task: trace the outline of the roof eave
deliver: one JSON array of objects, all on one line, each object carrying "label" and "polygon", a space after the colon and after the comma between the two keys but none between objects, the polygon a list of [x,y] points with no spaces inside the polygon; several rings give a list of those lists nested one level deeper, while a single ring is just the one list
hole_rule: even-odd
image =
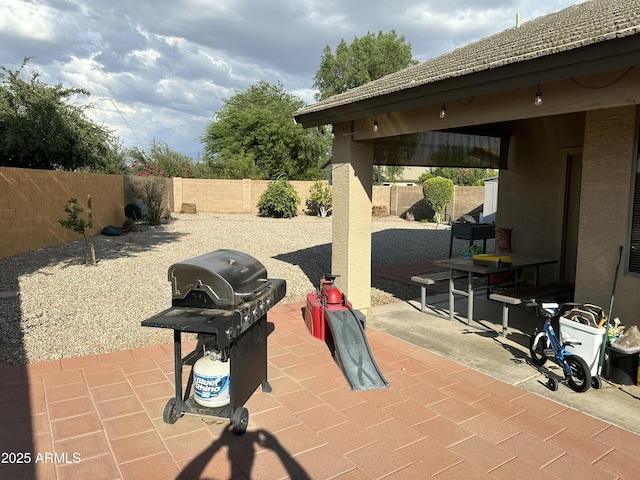
[{"label": "roof eave", "polygon": [[585,76],[638,65],[640,61],[640,34],[601,42],[519,62],[462,75],[437,82],[418,86],[380,95],[354,102],[305,113],[304,109],[294,115],[295,121],[306,128],[339,123],[395,111],[399,111],[448,101],[459,98],[484,95],[517,88],[575,77]]}]

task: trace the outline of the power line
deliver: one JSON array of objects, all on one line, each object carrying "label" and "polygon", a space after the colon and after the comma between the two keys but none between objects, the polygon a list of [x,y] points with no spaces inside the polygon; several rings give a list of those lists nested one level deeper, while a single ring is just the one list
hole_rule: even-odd
[{"label": "power line", "polygon": [[109,98],[101,98],[98,100],[110,101],[113,105],[120,116],[139,143],[142,144],[141,140],[138,137],[116,104],[113,99]]}]

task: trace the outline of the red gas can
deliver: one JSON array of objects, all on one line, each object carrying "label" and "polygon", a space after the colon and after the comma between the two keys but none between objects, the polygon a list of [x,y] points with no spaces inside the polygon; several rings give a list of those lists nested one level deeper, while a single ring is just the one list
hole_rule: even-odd
[{"label": "red gas can", "polygon": [[324,311],[322,303],[322,297],[316,292],[307,294],[307,302],[304,314],[304,321],[309,331],[313,336],[322,340],[325,340],[325,332]]}]

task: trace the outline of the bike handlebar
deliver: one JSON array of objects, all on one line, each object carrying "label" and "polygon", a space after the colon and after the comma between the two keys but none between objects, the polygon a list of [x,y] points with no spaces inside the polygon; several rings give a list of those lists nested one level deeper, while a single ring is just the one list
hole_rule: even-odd
[{"label": "bike handlebar", "polygon": [[[530,307],[534,307],[538,316],[545,318],[551,318],[561,316],[565,312],[570,309],[581,304],[574,302],[564,302],[560,303],[556,302],[540,302],[533,298],[528,299],[523,299],[522,301],[526,306]],[[548,304],[552,305],[553,311],[546,308],[545,309],[545,305],[550,305]]]}]

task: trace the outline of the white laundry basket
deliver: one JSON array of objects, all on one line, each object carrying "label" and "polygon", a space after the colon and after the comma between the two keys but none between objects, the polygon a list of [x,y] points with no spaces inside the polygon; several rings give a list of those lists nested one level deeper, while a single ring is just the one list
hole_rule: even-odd
[{"label": "white laundry basket", "polygon": [[600,350],[606,329],[605,327],[594,327],[582,324],[564,317],[560,317],[559,323],[560,339],[562,343],[572,340],[581,345],[567,346],[568,350],[584,359],[590,369],[592,377],[597,375]]}]

